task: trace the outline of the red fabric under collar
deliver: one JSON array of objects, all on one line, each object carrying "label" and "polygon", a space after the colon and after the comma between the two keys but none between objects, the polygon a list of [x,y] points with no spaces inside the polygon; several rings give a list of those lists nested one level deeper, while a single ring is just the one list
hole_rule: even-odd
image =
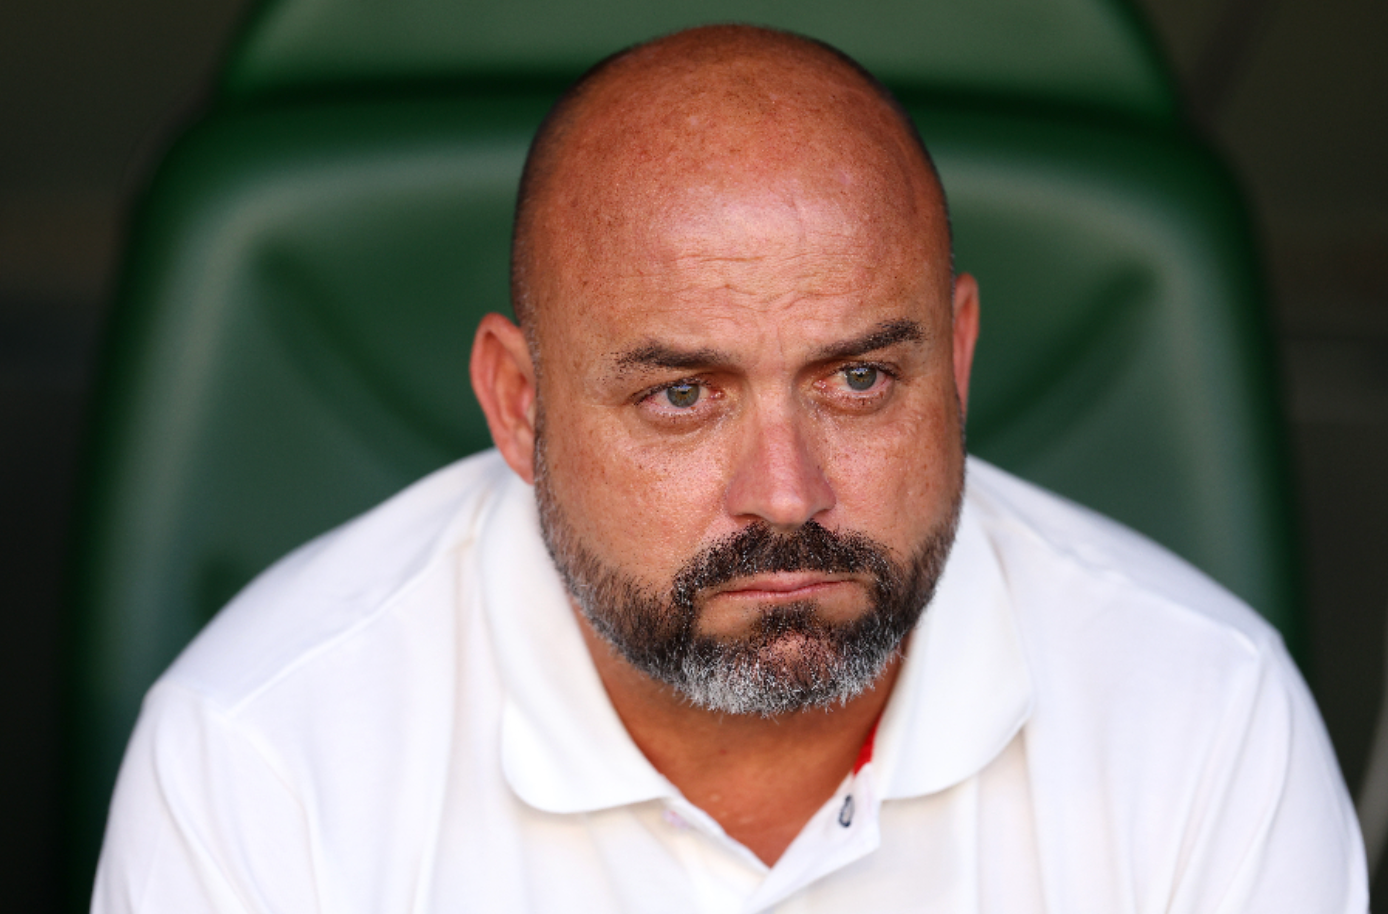
[{"label": "red fabric under collar", "polygon": [[874,724],[861,748],[853,768],[853,774],[857,775],[862,768],[872,761],[875,737],[880,718]]}]

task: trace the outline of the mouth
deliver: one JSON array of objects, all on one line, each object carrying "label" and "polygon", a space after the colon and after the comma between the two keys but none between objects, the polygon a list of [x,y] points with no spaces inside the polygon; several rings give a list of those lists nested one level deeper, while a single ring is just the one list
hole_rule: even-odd
[{"label": "mouth", "polygon": [[760,603],[775,602],[790,602],[821,598],[845,588],[860,583],[857,575],[845,574],[826,574],[822,572],[778,572],[739,579],[717,588],[709,593],[710,598],[722,597],[737,600],[748,600]]}]

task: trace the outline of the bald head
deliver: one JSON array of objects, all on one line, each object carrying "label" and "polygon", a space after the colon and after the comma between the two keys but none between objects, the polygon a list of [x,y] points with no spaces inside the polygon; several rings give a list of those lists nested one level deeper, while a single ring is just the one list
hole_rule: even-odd
[{"label": "bald head", "polygon": [[854,242],[868,258],[901,233],[914,234],[932,268],[949,270],[950,238],[944,199],[934,168],[908,116],[883,86],[841,52],[799,36],[746,26],[716,26],[685,31],[628,49],[599,64],[570,89],[541,127],[526,163],[517,210],[512,265],[512,297],[517,318],[534,346],[538,316],[549,304],[564,301],[563,286],[578,281],[586,265],[610,264],[636,241],[667,236],[674,244],[693,233],[726,232],[729,220],[747,231],[728,235],[730,246],[745,245],[778,218],[791,217],[861,235]]}]

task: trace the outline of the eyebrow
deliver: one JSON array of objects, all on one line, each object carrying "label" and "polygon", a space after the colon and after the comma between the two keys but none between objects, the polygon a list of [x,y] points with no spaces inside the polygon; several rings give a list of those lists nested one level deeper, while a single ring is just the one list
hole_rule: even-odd
[{"label": "eyebrow", "polygon": [[[706,369],[730,364],[734,361],[729,354],[721,350],[710,348],[683,350],[659,343],[651,342],[617,354],[614,359],[616,366],[623,371],[634,369],[664,369],[685,370]],[[831,361],[859,356],[903,342],[916,342],[926,337],[918,322],[906,318],[881,323],[862,336],[832,344],[820,350],[817,356],[817,361]]]},{"label": "eyebrow", "polygon": [[618,354],[614,361],[619,369],[659,368],[683,370],[700,369],[729,364],[733,361],[728,354],[716,349],[706,348],[691,350],[682,350],[658,343],[649,343]]},{"label": "eyebrow", "polygon": [[925,339],[925,334],[920,324],[914,320],[900,319],[881,323],[865,334],[859,337],[830,345],[820,350],[819,361],[829,361],[857,357],[903,342],[917,342]]}]

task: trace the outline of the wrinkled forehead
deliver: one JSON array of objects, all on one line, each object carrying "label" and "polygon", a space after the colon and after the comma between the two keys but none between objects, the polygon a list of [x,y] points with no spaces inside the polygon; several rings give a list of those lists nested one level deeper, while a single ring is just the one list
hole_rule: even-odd
[{"label": "wrinkled forehead", "polygon": [[774,53],[736,48],[673,54],[657,49],[647,56],[638,51],[587,88],[569,113],[533,191],[533,219],[523,263],[537,312],[571,299],[574,289],[688,257],[752,261],[774,248],[784,253],[798,230],[804,253],[830,252],[844,268],[910,261],[948,283],[949,241],[942,196],[929,163],[909,127],[862,76],[828,54]]}]

